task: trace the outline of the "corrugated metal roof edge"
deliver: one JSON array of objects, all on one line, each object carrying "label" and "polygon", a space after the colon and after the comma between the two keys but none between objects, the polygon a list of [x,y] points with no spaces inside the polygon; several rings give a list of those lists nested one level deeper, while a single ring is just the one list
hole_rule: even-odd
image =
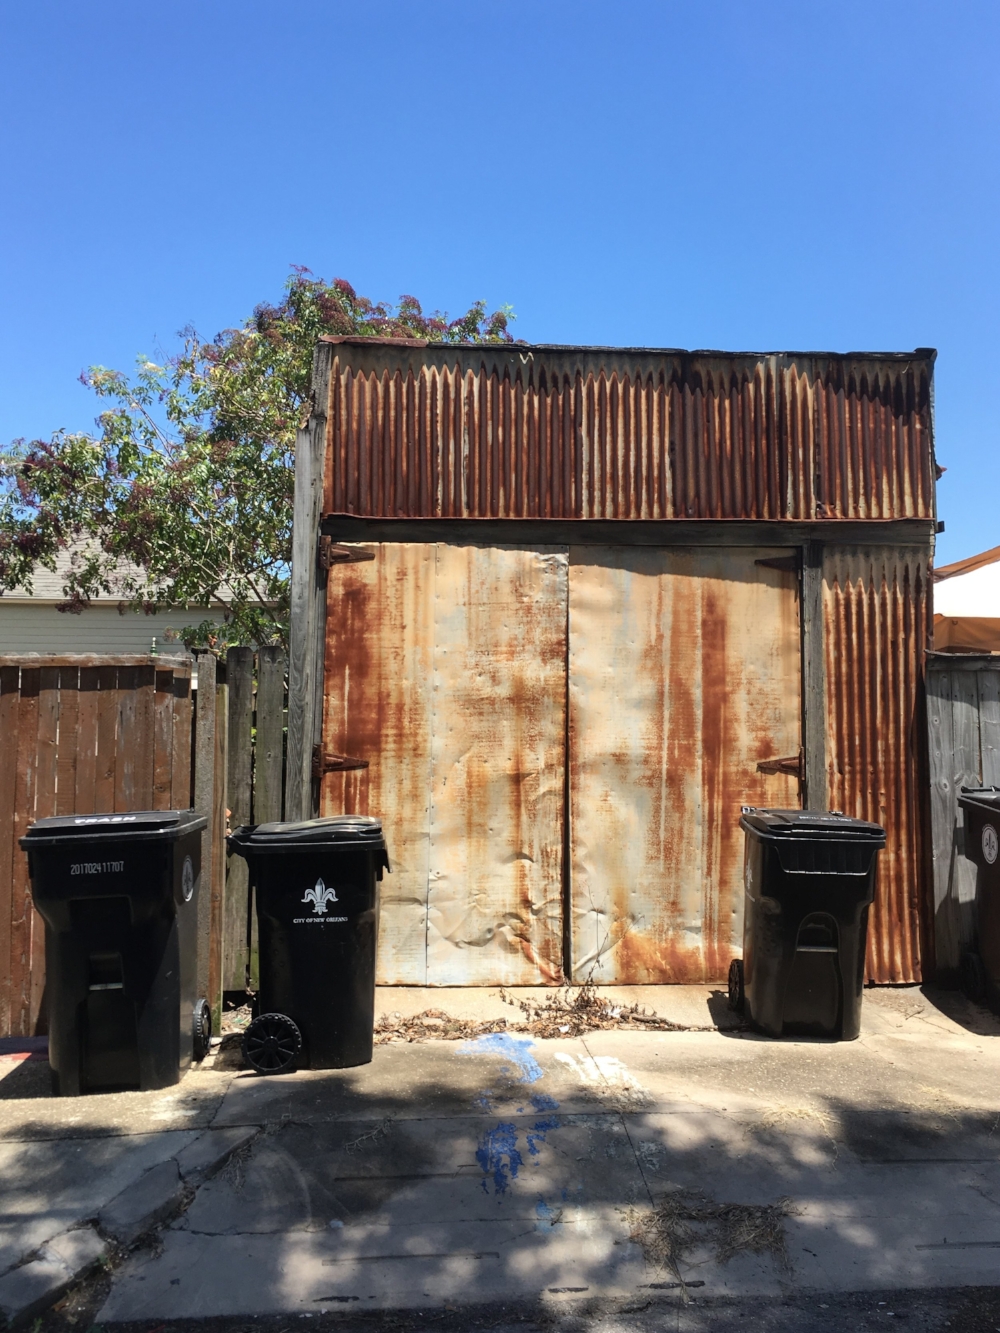
[{"label": "corrugated metal roof edge", "polygon": [[970,573],[1000,561],[1000,546],[998,546],[950,564],[937,567],[933,572],[932,578],[936,581],[943,581],[964,574]]},{"label": "corrugated metal roof edge", "polygon": [[348,335],[321,335],[320,343],[360,346],[387,346],[438,351],[490,350],[496,352],[558,352],[640,354],[681,357],[711,357],[736,359],[759,359],[771,357],[792,358],[798,357],[842,360],[863,359],[909,362],[913,360],[934,362],[938,354],[935,348],[918,348],[911,352],[885,351],[832,351],[812,350],[730,351],[715,349],[689,349],[643,346],[507,343],[448,343],[417,339],[383,338]]}]

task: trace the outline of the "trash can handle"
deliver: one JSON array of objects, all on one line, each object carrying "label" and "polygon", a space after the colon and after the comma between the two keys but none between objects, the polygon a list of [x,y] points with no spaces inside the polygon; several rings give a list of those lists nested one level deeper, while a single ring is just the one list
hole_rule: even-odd
[{"label": "trash can handle", "polygon": [[251,960],[253,916],[254,910],[254,886],[253,877],[248,875],[247,892],[246,945],[245,990],[249,994],[251,990]]}]

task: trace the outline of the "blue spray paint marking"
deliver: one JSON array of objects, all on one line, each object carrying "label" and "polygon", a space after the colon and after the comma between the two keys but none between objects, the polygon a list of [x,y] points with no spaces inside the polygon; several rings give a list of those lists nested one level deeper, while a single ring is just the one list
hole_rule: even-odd
[{"label": "blue spray paint marking", "polygon": [[539,1199],[535,1209],[536,1215],[539,1220],[536,1224],[536,1230],[549,1230],[562,1218],[562,1209],[554,1209],[546,1203],[544,1199]]},{"label": "blue spray paint marking", "polygon": [[506,1192],[511,1181],[517,1177],[519,1167],[524,1163],[516,1146],[517,1134],[513,1124],[501,1123],[484,1133],[476,1152],[476,1158],[484,1174],[482,1188],[488,1193],[487,1179],[492,1174],[495,1194],[502,1194]]},{"label": "blue spray paint marking", "polygon": [[548,1131],[559,1127],[560,1121],[554,1117],[549,1119],[536,1121],[532,1128],[526,1134],[529,1152],[533,1156],[537,1156],[539,1151],[538,1144],[545,1142]]},{"label": "blue spray paint marking", "polygon": [[539,1113],[546,1111],[553,1111],[558,1110],[559,1103],[549,1096],[537,1093],[530,1096],[530,1101],[534,1110]]},{"label": "blue spray paint marking", "polygon": [[510,1071],[521,1083],[534,1083],[543,1077],[543,1070],[530,1052],[533,1042],[527,1038],[518,1038],[506,1033],[495,1033],[479,1037],[460,1046],[459,1054],[497,1055],[506,1059],[512,1067]]}]

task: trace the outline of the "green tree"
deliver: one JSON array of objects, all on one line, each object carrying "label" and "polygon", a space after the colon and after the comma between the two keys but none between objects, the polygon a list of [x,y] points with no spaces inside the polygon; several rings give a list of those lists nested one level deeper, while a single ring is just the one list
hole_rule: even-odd
[{"label": "green tree", "polygon": [[296,268],[278,305],[261,304],[242,328],[228,329],[206,343],[191,329],[183,330],[181,352],[161,365],[141,356],[133,376],[95,366],[81,377],[103,403],[95,434],[58,431],[49,440],[16,441],[0,454],[0,593],[26,585],[39,566],[54,570],[57,553],[70,547],[74,557],[60,609],[79,613],[96,594],[117,596],[124,606],[151,612],[169,607],[198,608],[223,598],[230,609],[223,629],[206,620],[184,632],[185,642],[262,644],[287,641],[295,437],[308,414],[312,356],[317,339],[325,334],[422,338],[443,342],[511,342],[509,306],[492,313],[479,301],[456,321],[439,312],[426,316],[416,298],[404,295],[395,306],[368,301],[341,278],[330,284]]}]

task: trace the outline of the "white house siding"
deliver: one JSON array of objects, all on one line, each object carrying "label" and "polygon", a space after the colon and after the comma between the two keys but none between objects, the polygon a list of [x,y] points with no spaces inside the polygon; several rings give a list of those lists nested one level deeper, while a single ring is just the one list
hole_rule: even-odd
[{"label": "white house siding", "polygon": [[939,580],[934,584],[934,613],[946,617],[971,617],[1000,618],[1000,562],[994,562],[980,568]]}]

